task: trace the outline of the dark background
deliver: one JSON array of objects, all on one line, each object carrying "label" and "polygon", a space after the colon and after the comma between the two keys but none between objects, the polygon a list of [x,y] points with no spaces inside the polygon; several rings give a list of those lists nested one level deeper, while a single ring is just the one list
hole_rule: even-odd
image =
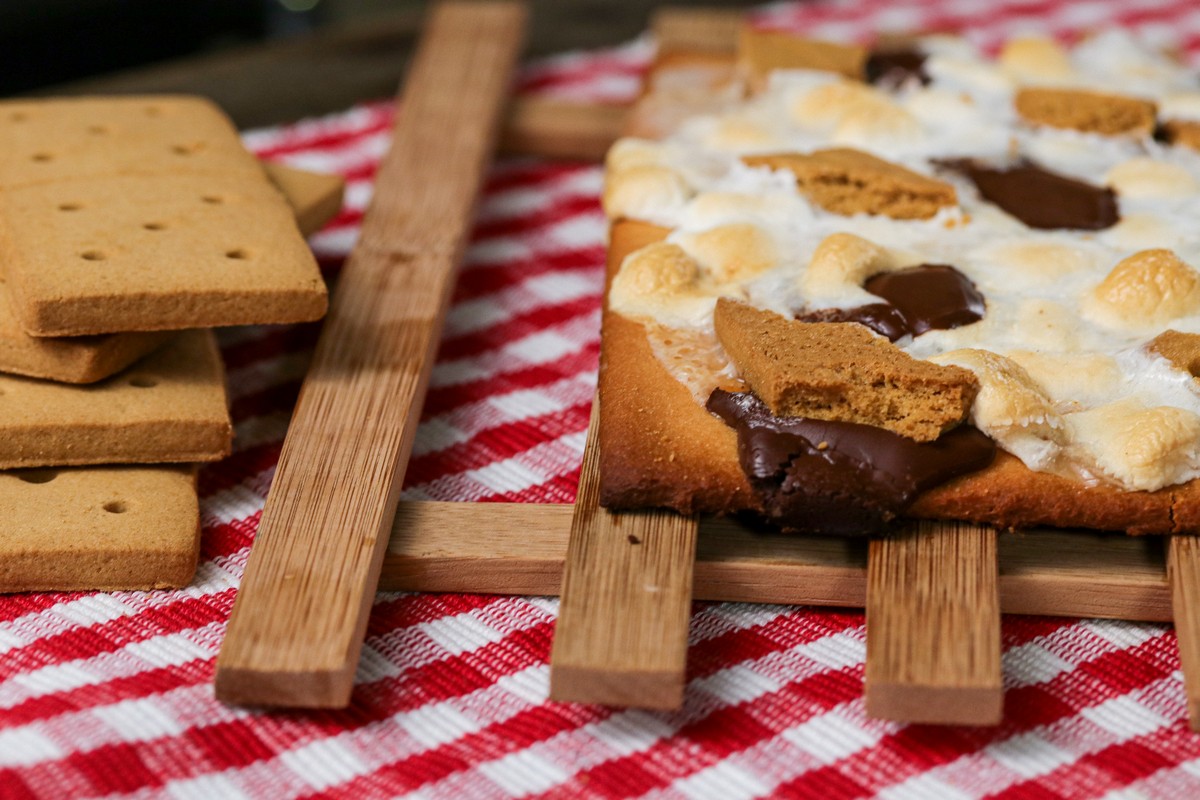
[{"label": "dark background", "polygon": [[[0,96],[47,94],[178,92],[206,94],[222,105],[240,127],[268,125],[341,109],[358,101],[394,95],[417,37],[426,4],[415,0],[0,0]],[[657,3],[652,0],[533,0],[527,57],[614,44],[631,39],[644,30]],[[700,1],[673,5],[748,6],[753,2]]]}]

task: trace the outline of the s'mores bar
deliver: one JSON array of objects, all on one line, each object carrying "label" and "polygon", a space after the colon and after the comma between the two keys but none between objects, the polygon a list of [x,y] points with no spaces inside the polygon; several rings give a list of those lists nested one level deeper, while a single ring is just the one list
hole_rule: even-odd
[{"label": "s'mores bar", "polygon": [[[1068,48],[1043,38],[1014,38],[993,58],[958,38],[928,35],[866,48],[748,29],[726,65],[705,62],[706,104],[694,103],[697,68],[675,55],[655,68],[633,130],[609,152],[604,204],[612,225],[600,381],[601,503],[613,508],[668,507],[682,512],[753,513],[789,531],[846,535],[881,534],[896,518],[959,519],[1011,527],[1083,527],[1143,534],[1200,533],[1200,78],[1175,60],[1120,31],[1100,32]],[[673,96],[692,113],[665,130]]]}]

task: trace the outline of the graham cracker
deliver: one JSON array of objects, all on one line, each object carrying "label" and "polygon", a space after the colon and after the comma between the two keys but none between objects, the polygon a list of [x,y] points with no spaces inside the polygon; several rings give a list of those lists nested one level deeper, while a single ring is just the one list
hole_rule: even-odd
[{"label": "graham cracker", "polygon": [[286,202],[268,181],[258,161],[246,151],[228,119],[211,103],[196,98],[136,97],[73,99],[0,103],[0,250],[23,329],[34,336],[77,336],[128,331],[171,330],[221,325],[294,322],[318,319],[326,309],[326,293],[314,258],[304,242]]},{"label": "graham cracker", "polygon": [[293,214],[300,233],[307,237],[319,231],[340,212],[344,201],[345,179],[338,175],[315,173],[289,167],[279,163],[263,161],[262,165],[269,180],[282,194]]},{"label": "graham cracker", "polygon": [[200,97],[158,96],[61,98],[0,102],[0,186],[10,188],[39,183],[126,174],[148,175],[198,173],[237,175],[251,181],[262,177],[256,158],[245,150],[232,123],[214,103]]},{"label": "graham cracker", "polygon": [[1132,97],[1082,90],[1033,87],[1025,87],[1017,92],[1014,101],[1018,113],[1029,123],[1106,135],[1133,134],[1148,135],[1154,131],[1156,120],[1156,105],[1152,102]]},{"label": "graham cracker", "polygon": [[745,156],[741,160],[748,165],[790,170],[794,174],[799,188],[818,205],[831,212],[846,215],[862,213],[884,215],[897,219],[926,219],[934,216],[941,208],[957,205],[957,196],[954,187],[945,182],[925,176],[862,151],[849,148],[819,149],[810,153],[785,153]]},{"label": "graham cracker", "polygon": [[[78,337],[32,337],[22,329],[15,314],[11,294],[2,276],[3,263],[0,263],[0,372],[22,375],[70,383],[92,383],[115,374],[169,340],[172,332],[135,332]],[[340,211],[345,181],[339,176],[306,172],[275,163],[262,163],[267,175],[281,192],[292,209],[301,233],[307,236],[319,230]]]},{"label": "graham cracker", "polygon": [[777,416],[798,417],[864,424],[882,428],[918,441],[931,441],[965,421],[980,385],[971,371],[915,359],[858,323],[800,322],[723,297],[717,303],[714,318],[717,337],[746,382]]},{"label": "graham cracker", "polygon": [[129,370],[98,383],[81,387],[12,376],[0,376],[0,469],[55,465],[216,461],[230,452],[232,433],[225,392],[223,369],[215,341],[211,331],[189,331],[176,335],[173,340]]},{"label": "graham cracker", "polygon": [[0,591],[132,590],[186,587],[195,573],[199,549],[200,523],[194,472],[192,467],[107,467],[25,470],[0,473],[0,515],[4,520],[4,531],[0,539]]},{"label": "graham cracker", "polygon": [[1168,142],[1188,147],[1195,150],[1200,150],[1200,121],[1186,120],[1167,120],[1162,123],[1162,130]]},{"label": "graham cracker", "polygon": [[1196,377],[1200,377],[1200,334],[1186,333],[1173,330],[1167,330],[1157,336],[1147,344],[1147,349],[1168,359],[1175,367]]},{"label": "graham cracker", "polygon": [[326,290],[312,254],[297,229],[294,217],[279,193],[265,181],[230,175],[120,175],[34,184],[0,191],[0,251],[8,261],[7,276],[22,327],[33,336],[73,336],[128,331],[168,330],[229,325],[311,321],[325,314]]},{"label": "graham cracker", "polygon": [[746,24],[740,31],[738,50],[738,64],[754,89],[762,89],[771,71],[783,69],[801,69],[834,72],[852,79],[863,80],[868,53],[865,47],[811,39],[788,32],[757,30]]}]

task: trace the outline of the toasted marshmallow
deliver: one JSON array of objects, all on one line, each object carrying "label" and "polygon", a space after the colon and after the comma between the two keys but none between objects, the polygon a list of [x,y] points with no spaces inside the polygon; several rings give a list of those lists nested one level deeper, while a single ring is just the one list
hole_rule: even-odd
[{"label": "toasted marshmallow", "polygon": [[1182,233],[1169,223],[1154,214],[1142,213],[1131,213],[1123,215],[1118,223],[1100,234],[1100,239],[1111,246],[1130,251],[1176,246],[1183,238]]},{"label": "toasted marshmallow", "polygon": [[1121,371],[1115,359],[1107,355],[1096,353],[1074,354],[1048,353],[1029,350],[1015,350],[1005,353],[1007,357],[1021,366],[1043,390],[1061,413],[1079,410],[1094,405],[1097,399],[1111,396],[1118,388],[1122,379]]},{"label": "toasted marshmallow", "polygon": [[934,363],[956,365],[972,371],[980,381],[980,390],[971,409],[971,422],[996,441],[1001,447],[1035,468],[1049,468],[1054,464],[1067,440],[1064,423],[1051,400],[1033,377],[1015,361],[993,352],[977,349],[961,349],[930,358]]},{"label": "toasted marshmallow", "polygon": [[862,291],[861,286],[871,276],[918,263],[920,259],[912,255],[889,250],[854,234],[839,232],[826,237],[817,248],[801,280],[801,287],[810,297],[818,299],[832,298]]},{"label": "toasted marshmallow", "polygon": [[1174,120],[1200,121],[1200,92],[1194,91],[1170,93],[1160,101],[1160,115],[1163,120]]},{"label": "toasted marshmallow", "polygon": [[1146,157],[1137,157],[1116,165],[1110,169],[1105,178],[1105,182],[1122,196],[1132,198],[1183,197],[1195,194],[1200,189],[1200,185],[1190,173],[1178,167]]},{"label": "toasted marshmallow", "polygon": [[1112,480],[1126,490],[1153,491],[1189,478],[1195,474],[1196,465],[1192,463],[1194,444],[1200,436],[1200,416],[1180,408],[1165,406],[1149,408],[1132,399],[1125,399],[1066,417],[1077,447],[1086,453],[1080,460],[1091,459],[1090,467],[1101,476]]},{"label": "toasted marshmallow", "polygon": [[1081,308],[1085,317],[1107,327],[1133,331],[1158,330],[1174,319],[1200,311],[1200,273],[1181,260],[1171,250],[1154,249],[1137,252],[1121,261],[1097,287],[1084,298]]},{"label": "toasted marshmallow", "polygon": [[1070,244],[1036,239],[1015,239],[992,243],[976,250],[970,255],[995,266],[994,274],[998,280],[1016,279],[1031,285],[1052,285],[1073,274],[1081,273],[1095,266],[1094,252],[1075,243]]},{"label": "toasted marshmallow", "polygon": [[884,140],[893,141],[910,141],[922,136],[922,127],[916,118],[884,93],[864,84],[844,80],[821,85],[800,96],[790,109],[793,120],[800,128],[831,133],[833,143],[864,146]]},{"label": "toasted marshmallow", "polygon": [[657,242],[637,250],[626,257],[613,280],[609,294],[609,308],[630,317],[651,320],[673,327],[694,328],[705,324],[715,305],[716,297],[702,286],[702,269],[699,263],[675,243]]},{"label": "toasted marshmallow", "polygon": [[631,137],[626,137],[617,140],[608,150],[605,160],[606,169],[610,172],[622,171],[636,167],[663,165],[666,146],[659,142],[646,139]]},{"label": "toasted marshmallow", "polygon": [[1054,39],[1038,36],[1025,36],[1012,38],[1004,45],[999,56],[999,62],[1002,69],[1016,80],[1027,83],[1039,83],[1062,82],[1070,79],[1075,74],[1067,53]]},{"label": "toasted marshmallow", "polygon": [[683,228],[692,230],[728,224],[734,222],[750,222],[780,228],[812,216],[811,206],[795,193],[774,192],[769,194],[753,194],[741,192],[711,191],[696,195],[688,204],[682,218]]},{"label": "toasted marshmallow", "polygon": [[734,116],[721,118],[706,138],[706,142],[715,148],[736,152],[764,150],[786,146],[769,128],[761,122],[747,117]]},{"label": "toasted marshmallow", "polygon": [[1075,349],[1079,343],[1076,318],[1069,310],[1060,304],[1046,299],[1037,298],[1022,301],[1017,309],[1015,324],[1019,340],[1028,347],[1048,351],[1065,351]]},{"label": "toasted marshmallow", "polygon": [[633,167],[609,174],[604,191],[602,201],[605,212],[612,220],[619,217],[653,220],[664,214],[677,211],[683,207],[693,192],[687,183],[679,174],[664,166],[647,164]]},{"label": "toasted marshmallow", "polygon": [[685,233],[675,237],[676,243],[708,270],[715,282],[747,281],[779,264],[779,254],[774,240],[768,232],[760,227],[745,223],[734,223],[713,228],[697,233]]},{"label": "toasted marshmallow", "polygon": [[848,146],[867,147],[885,141],[892,145],[917,141],[923,134],[922,126],[911,113],[890,100],[886,102],[868,102],[858,103],[843,114],[836,125],[832,137],[834,143]]}]

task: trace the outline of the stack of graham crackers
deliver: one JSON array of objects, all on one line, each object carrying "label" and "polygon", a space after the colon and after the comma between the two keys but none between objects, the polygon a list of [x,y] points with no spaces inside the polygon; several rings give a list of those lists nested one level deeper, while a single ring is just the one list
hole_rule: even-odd
[{"label": "stack of graham crackers", "polygon": [[211,326],[314,321],[326,312],[327,292],[296,218],[312,232],[340,206],[341,183],[265,168],[244,148],[231,122],[213,105],[199,98],[155,97],[0,102],[0,591],[144,588],[186,585],[195,571],[199,546],[199,516],[194,464],[218,460],[231,452],[232,434],[221,359]]}]

